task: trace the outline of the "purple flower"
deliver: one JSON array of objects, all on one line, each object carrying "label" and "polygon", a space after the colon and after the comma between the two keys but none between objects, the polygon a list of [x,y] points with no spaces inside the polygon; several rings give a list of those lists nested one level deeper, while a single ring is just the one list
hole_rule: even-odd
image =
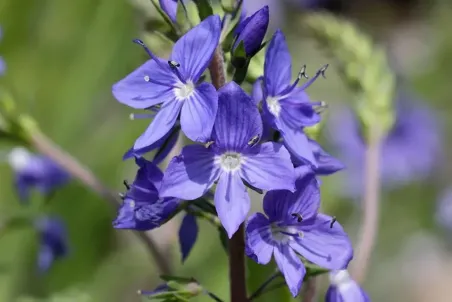
[{"label": "purple flower", "polygon": [[364,291],[350,276],[346,270],[340,270],[338,271],[334,271],[330,273],[330,278],[331,284],[327,291],[325,298],[325,302],[367,302],[371,300]]},{"label": "purple flower", "polygon": [[321,103],[312,103],[304,90],[312,84],[318,76],[324,73],[326,66],[319,70],[313,78],[300,87],[297,86],[300,79],[305,75],[304,68],[300,71],[299,76],[293,84],[290,83],[291,77],[291,58],[285,38],[282,32],[278,30],[274,35],[267,49],[264,68],[264,74],[262,86],[263,90],[263,115],[267,123],[280,132],[284,139],[284,142],[289,151],[300,159],[306,159],[308,149],[308,140],[301,127],[314,125],[320,121],[320,117],[313,107]]},{"label": "purple flower", "polygon": [[[396,101],[396,122],[382,143],[380,161],[381,177],[384,186],[388,188],[406,184],[412,181],[424,179],[435,167],[441,157],[442,142],[437,118],[433,112],[421,103],[407,97],[407,95],[401,94]],[[332,115],[327,124],[332,145],[337,151],[337,156],[347,167],[346,195],[359,196],[362,192],[364,159],[366,146],[362,137],[359,122],[351,110],[344,108]]]},{"label": "purple flower", "polygon": [[42,273],[47,272],[54,261],[67,255],[68,251],[67,239],[67,231],[62,220],[56,217],[45,216],[36,220],[35,224],[40,236],[40,245],[38,255],[38,262],[37,260],[38,270]]},{"label": "purple flower", "polygon": [[136,163],[139,167],[135,180],[130,186],[127,184],[128,190],[123,197],[124,201],[118,212],[118,216],[113,223],[114,228],[121,229],[132,229],[142,231],[150,230],[159,227],[168,220],[180,204],[180,200],[173,198],[159,198],[158,191],[161,185],[163,174],[155,164],[141,157],[136,159]]},{"label": "purple flower", "polygon": [[8,156],[8,160],[15,173],[15,184],[19,197],[22,202],[28,201],[30,190],[34,188],[44,195],[50,195],[57,188],[67,183],[70,177],[62,168],[53,161],[45,156],[32,154],[25,149],[17,147],[12,150]]},{"label": "purple flower", "polygon": [[197,239],[199,230],[198,228],[197,221],[195,216],[190,214],[186,214],[183,219],[179,231],[179,241],[182,258],[182,262],[184,262],[188,256],[194,245]]},{"label": "purple flower", "polygon": [[175,23],[177,20],[177,14],[178,2],[181,0],[159,0],[160,5],[162,9],[168,16],[171,20],[171,21]]},{"label": "purple flower", "polygon": [[[339,171],[346,167],[338,160],[323,150],[321,146],[315,141],[309,138],[308,141],[314,160],[309,160],[305,159],[299,160],[296,156],[292,156],[292,161],[297,170],[302,170],[306,172],[304,173],[309,173],[309,169],[310,170],[317,175],[322,176],[330,175]],[[313,158],[310,155],[309,158]]]},{"label": "purple flower", "polygon": [[436,222],[442,227],[448,230],[448,231],[452,230],[452,188],[450,188],[443,192],[438,200],[436,211]]},{"label": "purple flower", "polygon": [[257,53],[260,49],[268,27],[269,19],[269,10],[268,6],[265,6],[256,12],[251,16],[240,21],[239,25],[236,29],[236,38],[233,47],[234,51],[243,40],[245,51],[247,56],[250,57]]},{"label": "purple flower", "polygon": [[[198,83],[200,77],[207,67],[219,42],[221,23],[219,16],[214,15],[209,17],[188,32],[180,39],[175,44],[169,61],[158,58],[145,47],[151,59],[113,86],[112,92],[118,101],[136,109],[145,109],[161,104],[161,106],[152,122],[147,129],[135,142],[134,149],[139,150],[150,146],[166,135],[173,127],[179,118],[182,130],[192,141],[204,141],[210,137],[218,106],[218,94],[211,83]],[[143,42],[136,40],[136,42],[144,46]]]},{"label": "purple flower", "polygon": [[207,148],[200,145],[187,146],[182,150],[182,154],[171,161],[165,173],[161,193],[161,197],[172,196],[189,200],[195,199],[203,195],[218,180],[214,198],[215,204],[219,217],[229,236],[233,235],[244,220],[250,209],[250,199],[242,179],[252,187],[264,190],[285,189],[294,191],[294,169],[290,159],[290,154],[282,145],[271,142],[257,144],[262,134],[262,121],[257,108],[248,95],[233,81],[219,89],[219,105],[217,117],[214,126],[212,141]]},{"label": "purple flower", "polygon": [[338,222],[333,218],[318,212],[320,204],[320,193],[318,183],[313,174],[309,174],[297,180],[295,194],[285,190],[269,191],[264,198],[264,210],[267,216],[257,213],[250,217],[246,226],[246,254],[260,264],[268,264],[273,254],[278,266],[285,278],[287,284],[293,296],[297,295],[301,286],[306,270],[297,253],[309,261],[328,269],[336,270],[346,268],[353,255],[353,251],[350,240]]}]

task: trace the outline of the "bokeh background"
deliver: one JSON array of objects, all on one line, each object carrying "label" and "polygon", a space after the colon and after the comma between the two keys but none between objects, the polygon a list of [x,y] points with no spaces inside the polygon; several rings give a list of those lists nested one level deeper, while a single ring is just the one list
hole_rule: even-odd
[{"label": "bokeh background", "polygon": [[[442,154],[426,154],[435,158],[437,163],[428,174],[411,181],[384,189],[381,200],[381,214],[378,241],[371,263],[370,274],[364,286],[374,301],[447,302],[452,295],[452,231],[438,221],[438,203],[450,184],[452,165],[450,158],[452,139],[452,34],[452,6],[450,1],[407,0],[403,1],[342,0],[320,1],[270,1],[244,0],[251,10],[269,3],[272,17],[269,37],[278,26],[284,29],[293,55],[294,67],[307,63],[310,73],[325,63],[331,63],[326,80],[320,80],[308,90],[313,99],[326,101],[332,107],[325,115],[326,119],[335,114],[334,105],[351,103],[353,97],[336,71],[333,63],[302,30],[303,15],[319,6],[351,20],[373,37],[378,44],[387,49],[392,66],[411,95],[432,111],[439,125],[436,135],[441,138]],[[157,15],[148,0],[79,0],[75,1],[35,0],[0,0],[0,25],[3,30],[0,53],[6,63],[6,72],[0,79],[0,85],[12,94],[20,110],[33,116],[48,136],[88,167],[107,185],[118,192],[123,190],[122,179],[133,179],[135,170],[134,162],[122,162],[121,157],[147,124],[147,120],[131,121],[128,117],[132,110],[115,101],[111,94],[111,85],[146,60],[143,50],[130,41],[143,35],[144,21]],[[114,230],[111,225],[115,213],[104,200],[75,180],[55,193],[50,203],[41,211],[61,215],[68,225],[70,252],[67,258],[57,261],[45,275],[36,271],[37,234],[32,228],[13,229],[2,233],[0,239],[0,302],[23,301],[142,301],[136,293],[137,289],[153,289],[158,283],[158,269],[141,244],[128,232]],[[181,264],[177,236],[179,220],[175,219],[160,229],[151,232],[169,259],[177,275],[196,277],[204,286],[224,299],[228,300],[227,259],[215,230],[207,223],[201,222],[198,241],[185,264]],[[324,180],[322,188],[324,212],[337,216],[356,244],[361,214],[360,200],[343,194],[346,178],[341,172]],[[0,160],[0,215],[22,211],[13,184],[13,172],[5,160]],[[250,263],[248,273],[251,289],[255,289],[273,269]],[[258,301],[291,301],[286,290],[280,290]],[[161,56],[169,52],[168,44],[147,39],[148,44]],[[328,140],[326,127],[319,139],[331,154],[340,154]],[[3,156],[13,145],[0,142]],[[326,288],[329,279],[322,278],[322,289]],[[34,194],[31,202],[38,202],[40,195]],[[452,213],[444,219],[452,225]],[[255,195],[255,209],[261,207]],[[324,291],[320,290],[318,297],[322,301]]]}]

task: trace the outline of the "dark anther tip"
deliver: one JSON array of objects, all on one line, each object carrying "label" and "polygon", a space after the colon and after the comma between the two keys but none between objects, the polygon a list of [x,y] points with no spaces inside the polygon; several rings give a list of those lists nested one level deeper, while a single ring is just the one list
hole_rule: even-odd
[{"label": "dark anther tip", "polygon": [[333,228],[334,223],[337,221],[336,217],[333,217],[333,218],[330,224],[330,228]]},{"label": "dark anther tip", "polygon": [[130,188],[130,186],[127,180],[124,180],[123,183],[127,190],[131,189]]},{"label": "dark anther tip", "polygon": [[300,71],[298,76],[299,78],[300,79],[304,77],[304,78],[309,79],[309,77],[306,73],[306,65],[303,65]]},{"label": "dark anther tip", "polygon": [[302,222],[303,220],[303,218],[301,214],[297,213],[293,213],[291,214],[295,219],[296,217],[298,222]]},{"label": "dark anther tip", "polygon": [[329,64],[325,64],[319,71],[324,79],[325,77],[326,79],[325,73],[327,69],[329,66]]},{"label": "dark anther tip", "polygon": [[134,39],[133,42],[142,46],[145,46],[144,42],[142,40],[138,39]]},{"label": "dark anther tip", "polygon": [[168,61],[169,66],[173,68],[177,68],[180,67],[180,63],[170,60],[172,61]]}]

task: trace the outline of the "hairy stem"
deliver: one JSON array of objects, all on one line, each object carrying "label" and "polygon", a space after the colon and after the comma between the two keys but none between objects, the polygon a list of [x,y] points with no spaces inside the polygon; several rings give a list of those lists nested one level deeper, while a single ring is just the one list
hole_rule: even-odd
[{"label": "hairy stem", "polygon": [[[229,241],[228,247],[229,261],[230,296],[230,301],[233,302],[247,302],[245,267],[245,250],[244,227],[242,223],[237,231]],[[226,84],[226,73],[222,49],[220,44],[215,52],[209,67],[212,83],[217,90]]]},{"label": "hairy stem", "polygon": [[364,192],[362,225],[359,239],[356,250],[357,251],[352,272],[353,276],[357,282],[361,283],[365,280],[372,251],[377,237],[379,214],[379,198],[380,176],[379,166],[380,154],[380,148],[382,136],[379,129],[371,129],[365,156],[365,176]]},{"label": "hairy stem", "polygon": [[[83,166],[74,158],[60,148],[39,130],[33,130],[30,137],[30,142],[36,149],[36,150],[50,158],[57,163],[73,177],[77,179],[87,187],[101,196],[113,207],[116,209],[121,203],[116,194],[111,191],[104,186],[88,168]],[[153,258],[161,273],[164,274],[169,274],[171,270],[170,266],[165,256],[160,250],[150,234],[142,232],[133,232],[142,242]]]},{"label": "hairy stem", "polygon": [[226,84],[226,72],[224,64],[223,52],[221,46],[222,45],[219,45],[216,50],[209,66],[209,69],[211,77],[212,83],[215,87],[217,90]]},{"label": "hairy stem", "polygon": [[230,302],[244,302],[248,301],[247,297],[246,288],[245,263],[245,259],[244,254],[245,250],[244,227],[242,223],[238,230],[229,241],[229,268],[230,290]]},{"label": "hairy stem", "polygon": [[305,302],[312,302],[316,301],[316,278],[314,277],[310,277],[306,282],[304,286],[304,292],[302,297],[302,301]]}]

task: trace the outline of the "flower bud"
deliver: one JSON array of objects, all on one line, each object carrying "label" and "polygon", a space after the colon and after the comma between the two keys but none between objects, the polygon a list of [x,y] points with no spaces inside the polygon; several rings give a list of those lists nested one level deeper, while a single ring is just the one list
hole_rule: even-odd
[{"label": "flower bud", "polygon": [[246,18],[240,22],[236,30],[236,38],[234,42],[233,48],[233,52],[235,52],[241,42],[243,42],[245,52],[247,57],[251,57],[259,51],[267,30],[269,22],[269,10],[268,6],[265,6],[256,12],[251,16]]}]

